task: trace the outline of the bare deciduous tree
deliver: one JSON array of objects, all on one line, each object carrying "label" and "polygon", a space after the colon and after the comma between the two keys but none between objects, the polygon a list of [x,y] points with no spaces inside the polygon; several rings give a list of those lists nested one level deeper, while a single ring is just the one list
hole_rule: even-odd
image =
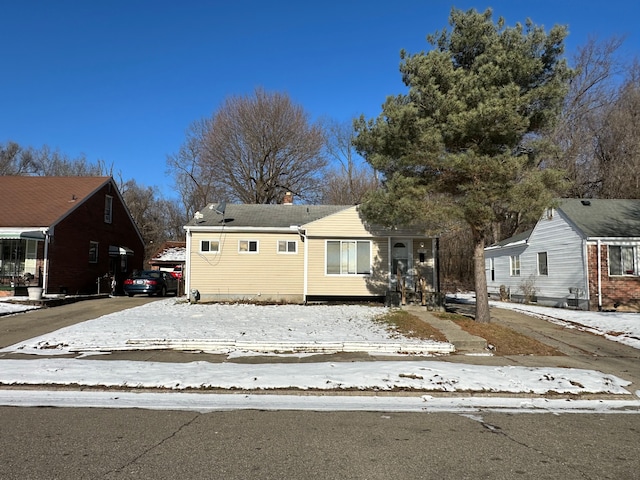
[{"label": "bare deciduous tree", "polygon": [[177,154],[170,155],[167,160],[168,173],[173,175],[181,198],[182,206],[188,218],[192,217],[196,211],[209,203],[219,200],[223,195],[217,190],[215,180],[209,172],[209,163],[205,161],[206,155],[205,147],[207,135],[211,128],[211,119],[203,119],[192,123],[188,130],[186,139]]},{"label": "bare deciduous tree", "polygon": [[554,160],[555,165],[565,170],[569,182],[569,189],[564,195],[577,198],[598,196],[602,185],[601,171],[597,159],[598,144],[597,139],[608,126],[605,121],[606,113],[616,96],[617,83],[624,67],[618,53],[624,39],[620,37],[613,37],[603,42],[592,36],[583,47],[578,49],[572,60],[577,75],[571,81],[569,91],[564,103],[563,112],[552,136],[554,142],[558,147],[558,155]]},{"label": "bare deciduous tree", "polygon": [[24,175],[29,174],[33,171],[34,167],[31,161],[31,158],[19,144],[10,141],[5,145],[0,144],[0,175]]},{"label": "bare deciduous tree", "polygon": [[94,163],[88,161],[84,155],[74,158],[62,153],[58,150],[53,150],[45,145],[38,149],[31,147],[24,148],[14,142],[8,142],[6,146],[0,145],[0,175],[25,175],[48,176],[113,176],[113,165],[109,166],[102,160],[98,160]]},{"label": "bare deciduous tree", "polygon": [[603,120],[607,127],[602,129],[597,137],[597,144],[596,157],[599,168],[599,175],[601,179],[600,198],[640,198],[640,180],[637,174],[640,170],[640,107],[640,64],[636,63],[631,69],[629,76],[622,85],[614,102],[609,105]]},{"label": "bare deciduous tree", "polygon": [[176,203],[162,198],[154,187],[147,187],[137,184],[135,180],[129,180],[118,185],[126,204],[143,237],[146,255],[145,262],[149,260],[155,249],[166,240],[173,240],[183,238],[182,226],[187,221],[180,213]]},{"label": "bare deciduous tree", "polygon": [[[256,89],[252,96],[229,96],[209,121],[203,121],[192,128],[192,133],[178,155],[168,163],[184,193],[197,192],[211,202],[210,194],[216,194],[227,200],[245,203],[279,203],[286,192],[290,191],[303,200],[313,202],[320,198],[323,171],[327,161],[322,157],[323,133],[320,126],[309,122],[308,116],[300,106],[294,104],[286,94],[266,92],[262,89]],[[199,175],[208,178],[205,189],[188,184],[197,182]],[[190,162],[177,169],[175,159],[182,156]]]},{"label": "bare deciduous tree", "polygon": [[360,204],[363,200],[366,193],[376,188],[377,184],[375,173],[371,167],[356,153],[353,143],[355,135],[354,126],[350,123],[343,123],[327,120],[325,124],[325,148],[328,158],[333,161],[333,166],[326,175],[323,190],[323,203],[327,204],[344,205]]}]

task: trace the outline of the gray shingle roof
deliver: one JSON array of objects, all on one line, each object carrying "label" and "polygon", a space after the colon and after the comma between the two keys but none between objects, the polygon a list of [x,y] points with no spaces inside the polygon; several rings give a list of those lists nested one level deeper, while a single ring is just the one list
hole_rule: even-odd
[{"label": "gray shingle roof", "polygon": [[[277,228],[287,228],[293,225],[303,225],[351,207],[342,205],[293,205],[271,204],[228,204],[224,216],[224,225],[234,227]],[[215,205],[212,204],[201,210],[202,219],[192,218],[186,226],[223,226],[223,216],[215,212]]]},{"label": "gray shingle roof", "polygon": [[640,237],[640,200],[614,199],[562,199],[558,208],[588,237]]}]

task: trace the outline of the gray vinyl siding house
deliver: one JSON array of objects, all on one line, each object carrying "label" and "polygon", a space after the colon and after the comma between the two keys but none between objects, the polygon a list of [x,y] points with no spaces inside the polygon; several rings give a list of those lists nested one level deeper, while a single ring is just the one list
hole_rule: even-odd
[{"label": "gray vinyl siding house", "polygon": [[492,298],[506,297],[513,301],[531,301],[542,305],[596,310],[601,309],[616,309],[637,310],[640,306],[640,279],[638,267],[640,263],[640,200],[566,199],[559,201],[557,208],[547,210],[532,230],[500,242],[485,249],[486,270],[488,291]]}]

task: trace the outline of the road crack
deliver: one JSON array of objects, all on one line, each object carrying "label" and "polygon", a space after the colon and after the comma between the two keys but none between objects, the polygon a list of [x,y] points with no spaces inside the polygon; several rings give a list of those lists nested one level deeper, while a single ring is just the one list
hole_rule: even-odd
[{"label": "road crack", "polygon": [[123,473],[126,468],[135,464],[139,460],[175,437],[183,430],[191,425],[195,420],[201,416],[201,414],[197,414],[192,418],[182,424],[176,429],[168,435],[146,449],[129,461],[119,467],[106,472],[102,477],[107,477],[112,474],[118,474]]},{"label": "road crack", "polygon": [[488,423],[480,415],[466,414],[461,414],[461,416],[465,417],[478,422],[482,425],[482,427],[494,434],[500,435],[504,437],[509,441],[530,450],[543,457],[551,460],[567,468],[578,472],[583,479],[588,480],[591,478],[584,472],[578,469],[578,467],[574,465],[569,465],[560,457],[555,457],[539,449],[518,440],[514,438],[502,430],[499,426]]}]

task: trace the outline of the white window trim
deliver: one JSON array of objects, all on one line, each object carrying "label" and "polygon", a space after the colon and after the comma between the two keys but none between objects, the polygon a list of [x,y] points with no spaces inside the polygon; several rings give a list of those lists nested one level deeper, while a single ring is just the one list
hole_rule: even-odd
[{"label": "white window trim", "polygon": [[[298,253],[298,242],[295,240],[277,240],[276,243],[276,250],[277,254],[288,255],[294,255]],[[281,242],[285,242],[285,246],[286,250],[281,252],[280,248],[280,244]],[[289,252],[288,247],[290,243],[294,243],[294,251],[290,251]]]},{"label": "white window trim", "polygon": [[[640,268],[638,256],[638,248],[633,245],[608,245],[607,252],[608,264],[607,268],[609,277],[635,277],[640,275]],[[632,248],[632,256],[634,264],[632,273],[611,273],[611,247],[620,248]]]},{"label": "white window trim", "polygon": [[[250,255],[259,253],[259,240],[242,239],[238,241],[238,253],[243,255],[246,254]],[[247,245],[247,250],[241,250],[240,246],[242,242],[248,242]],[[251,242],[255,242],[256,244],[256,250],[251,252],[250,247]]]},{"label": "white window trim", "polygon": [[[517,277],[521,276],[521,260],[520,255],[511,255],[510,258],[510,276],[513,277]],[[514,259],[517,259],[518,266],[517,271],[517,273],[514,267]]]},{"label": "white window trim", "polygon": [[[539,276],[549,276],[549,256],[547,251],[542,251],[544,252],[537,252],[536,258],[537,264],[537,272]],[[546,273],[542,273],[540,270],[540,254],[545,254],[546,265]]]},{"label": "white window trim", "polygon": [[[370,276],[373,269],[373,250],[372,246],[373,242],[370,240],[344,239],[346,240],[332,239],[327,239],[325,242],[325,251],[324,266],[325,276],[336,277],[361,277]],[[356,256],[356,273],[342,273],[342,262],[340,262],[341,273],[328,273],[328,260],[327,256],[328,252],[328,246],[329,242],[340,242],[340,250],[342,253],[342,244],[345,243],[356,242],[356,255],[357,255],[357,242],[365,243],[365,242],[369,244],[369,272],[365,273],[357,273],[357,266],[358,260]]]},{"label": "white window trim", "polygon": [[[199,252],[206,255],[207,254],[219,254],[220,250],[220,242],[217,240],[215,240],[201,239],[199,245]],[[208,242],[210,247],[209,250],[203,250],[202,247],[202,243],[204,242]],[[211,246],[212,244],[217,244],[217,249],[212,251]]]}]

